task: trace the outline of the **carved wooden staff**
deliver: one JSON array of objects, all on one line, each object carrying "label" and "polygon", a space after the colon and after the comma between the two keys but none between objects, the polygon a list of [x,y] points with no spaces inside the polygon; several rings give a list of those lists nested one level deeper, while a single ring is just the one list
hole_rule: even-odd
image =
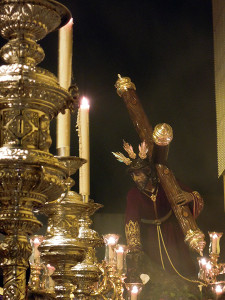
[{"label": "carved wooden staff", "polygon": [[[191,249],[197,251],[201,256],[205,245],[204,235],[198,227],[188,205],[178,205],[177,201],[182,197],[185,201],[185,195],[177,182],[175,177],[170,169],[165,166],[167,160],[169,145],[172,139],[172,128],[166,124],[161,124],[157,125],[153,134],[152,128],[144,111],[141,103],[137,95],[135,86],[128,77],[122,78],[119,74],[119,78],[116,83],[117,93],[123,98],[132,121],[141,140],[146,142],[149,149],[148,153],[149,159],[153,159],[155,163],[158,176],[171,206],[185,236],[185,241]],[[154,150],[152,149],[154,144]]]}]

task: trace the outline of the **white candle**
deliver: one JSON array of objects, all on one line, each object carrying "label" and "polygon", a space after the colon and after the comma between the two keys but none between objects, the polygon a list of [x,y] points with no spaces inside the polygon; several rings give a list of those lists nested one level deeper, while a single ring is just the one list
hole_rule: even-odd
[{"label": "white candle", "polygon": [[35,238],[33,243],[34,245],[34,263],[35,263],[39,264],[40,262],[40,253],[38,249],[38,248],[41,243],[38,238]]},{"label": "white candle", "polygon": [[79,156],[87,160],[87,164],[86,162],[79,170],[79,192],[83,197],[84,195],[85,202],[88,202],[90,193],[90,162],[89,129],[89,104],[87,98],[83,97],[81,101],[81,102],[78,115],[78,120],[77,125],[78,123],[79,145]]},{"label": "white candle", "polygon": [[212,237],[212,252],[213,254],[217,254],[217,246],[218,242],[217,244],[218,238],[218,237],[215,233]]},{"label": "white candle", "polygon": [[108,246],[109,252],[109,263],[112,264],[113,264],[114,260],[114,246],[109,244]]},{"label": "white candle", "polygon": [[131,300],[137,300],[138,298],[137,299],[138,295],[138,290],[137,286],[133,286],[131,292]]},{"label": "white candle", "polygon": [[51,290],[54,290],[55,284],[54,280],[51,278],[51,275],[54,273],[55,269],[54,267],[49,264],[47,266],[48,272],[49,286],[48,288]]},{"label": "white candle", "polygon": [[121,271],[122,269],[123,271],[123,266],[124,254],[124,250],[122,246],[121,246],[116,250],[117,258],[117,270]]},{"label": "white candle", "polygon": [[[72,64],[72,52],[73,30],[73,19],[71,19],[66,25],[59,30],[59,47],[58,70],[58,78],[60,86],[68,90],[71,84]],[[67,109],[65,114],[59,114],[57,118],[57,135],[56,144],[58,155],[63,156],[70,156],[70,111]]]},{"label": "white candle", "polygon": [[221,285],[216,285],[216,286],[215,290],[217,295],[218,295],[222,294],[223,290]]}]

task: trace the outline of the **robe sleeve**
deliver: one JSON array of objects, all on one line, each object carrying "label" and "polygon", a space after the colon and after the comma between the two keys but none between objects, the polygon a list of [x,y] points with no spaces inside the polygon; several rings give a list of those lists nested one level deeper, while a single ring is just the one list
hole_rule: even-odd
[{"label": "robe sleeve", "polygon": [[133,188],[128,192],[127,199],[125,218],[125,231],[127,243],[128,247],[131,252],[137,252],[141,251],[142,246],[141,248],[140,227],[140,218],[141,220],[140,211],[140,196],[136,188]]}]

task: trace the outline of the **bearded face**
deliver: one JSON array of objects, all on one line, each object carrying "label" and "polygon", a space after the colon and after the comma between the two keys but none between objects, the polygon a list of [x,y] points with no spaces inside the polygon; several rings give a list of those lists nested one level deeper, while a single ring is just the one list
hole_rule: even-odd
[{"label": "bearded face", "polygon": [[138,188],[138,189],[142,190],[146,190],[145,189],[151,182],[151,180],[149,176],[142,170],[136,170],[132,172],[131,175],[132,178]]}]

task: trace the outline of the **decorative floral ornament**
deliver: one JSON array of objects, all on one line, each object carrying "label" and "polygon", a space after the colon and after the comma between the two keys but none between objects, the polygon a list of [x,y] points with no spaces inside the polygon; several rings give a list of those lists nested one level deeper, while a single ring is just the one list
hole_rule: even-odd
[{"label": "decorative floral ornament", "polygon": [[124,156],[125,155],[120,152],[112,152],[112,154],[116,157],[118,161],[127,164],[125,165],[130,165],[132,161],[128,158]]},{"label": "decorative floral ornament", "polygon": [[[127,142],[123,141],[123,147],[124,149],[128,154],[130,158],[128,158],[123,154],[120,152],[112,152],[112,154],[116,157],[119,162],[122,162],[126,164],[126,165],[130,165],[132,162],[132,160],[136,159],[136,155],[133,150],[133,147],[129,144]],[[147,155],[148,149],[146,145],[145,141],[139,145],[139,157],[143,160],[147,158]]]},{"label": "decorative floral ornament", "polygon": [[130,158],[135,159],[136,157],[136,155],[133,150],[133,147],[129,144],[123,140],[123,147],[124,149],[128,154]]},{"label": "decorative floral ornament", "polygon": [[139,145],[139,157],[142,159],[146,159],[147,157],[147,155],[148,149],[146,144],[145,141],[140,144],[142,145]]}]

